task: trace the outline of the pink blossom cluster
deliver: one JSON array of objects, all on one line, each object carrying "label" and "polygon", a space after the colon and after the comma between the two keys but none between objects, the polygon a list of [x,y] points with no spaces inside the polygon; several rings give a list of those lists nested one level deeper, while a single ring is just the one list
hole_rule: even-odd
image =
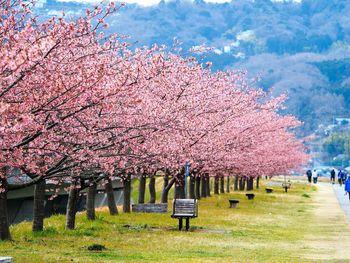
[{"label": "pink blossom cluster", "polygon": [[221,174],[227,175],[238,174],[246,176],[274,175],[284,173],[301,165],[307,158],[301,142],[297,140],[292,130],[301,124],[292,116],[281,116],[277,113],[286,97],[271,98],[269,94],[255,88],[249,83],[245,72],[230,71],[211,73],[210,64],[204,66],[192,57],[184,58],[162,47],[143,48],[132,51],[128,48],[129,44],[118,39],[117,34],[108,36],[97,32],[107,26],[104,19],[119,9],[112,3],[104,8],[100,6],[86,12],[86,16],[72,21],[67,21],[63,18],[53,18],[39,23],[30,13],[31,3],[27,1],[16,1],[16,6],[9,0],[0,1],[0,84],[0,167],[16,167],[32,178],[44,178],[58,181],[79,177],[86,171],[92,170],[114,175],[124,171],[135,172],[136,167],[148,172],[166,167],[175,171],[188,160],[193,168],[208,172],[212,175]]}]

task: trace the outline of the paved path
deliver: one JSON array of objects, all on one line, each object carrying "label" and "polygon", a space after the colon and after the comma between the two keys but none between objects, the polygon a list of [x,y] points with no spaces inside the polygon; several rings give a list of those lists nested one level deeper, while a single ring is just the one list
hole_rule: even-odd
[{"label": "paved path", "polygon": [[350,222],[350,205],[349,196],[347,195],[345,195],[344,186],[343,184],[340,188],[339,184],[333,184],[332,187],[337,198],[340,206],[344,212],[349,222]]},{"label": "paved path", "polygon": [[[347,196],[344,196],[344,190],[338,185],[331,185],[330,183],[320,182],[315,185],[318,189],[314,194],[312,214],[311,219],[316,223],[309,226],[309,230],[304,239],[304,244],[307,249],[305,251],[305,258],[312,260],[312,262],[329,262],[350,263],[350,226],[349,219],[344,212],[345,208],[348,212],[350,208],[350,203]],[[337,195],[345,207],[342,208],[336,197]]]}]

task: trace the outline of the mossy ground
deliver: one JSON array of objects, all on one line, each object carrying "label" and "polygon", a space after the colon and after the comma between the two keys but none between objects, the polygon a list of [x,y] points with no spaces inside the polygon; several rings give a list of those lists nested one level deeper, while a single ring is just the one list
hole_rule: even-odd
[{"label": "mossy ground", "polygon": [[[286,194],[280,185],[273,186],[274,190],[272,194],[265,193],[265,181],[262,180],[260,190],[253,190],[256,195],[254,200],[247,200],[244,192],[234,192],[212,196],[199,201],[199,217],[191,221],[191,228],[189,232],[177,230],[178,221],[170,218],[170,212],[166,214],[141,214],[135,213],[125,214],[121,213],[117,216],[111,217],[105,209],[100,209],[97,213],[97,220],[93,222],[86,221],[84,213],[78,213],[76,229],[72,231],[64,230],[65,215],[54,216],[45,220],[45,229],[42,233],[31,234],[31,222],[26,222],[10,227],[14,241],[10,242],[0,242],[0,255],[13,256],[16,262],[112,262],[120,261],[125,262],[149,262],[153,261],[164,262],[315,262],[307,256],[311,251],[304,241],[304,237],[311,234],[317,238],[317,229],[314,212],[317,187],[303,182],[294,182],[291,189]],[[231,197],[240,200],[237,208],[230,210],[228,201]],[[100,244],[107,248],[99,252],[88,250],[89,245]],[[331,236],[335,234],[330,230],[326,232],[320,231],[319,236],[323,238],[327,235]],[[161,187],[161,177],[157,181],[157,186]],[[138,185],[134,185],[135,191]],[[322,225],[326,222],[318,222]],[[169,201],[169,212],[171,205]]]}]

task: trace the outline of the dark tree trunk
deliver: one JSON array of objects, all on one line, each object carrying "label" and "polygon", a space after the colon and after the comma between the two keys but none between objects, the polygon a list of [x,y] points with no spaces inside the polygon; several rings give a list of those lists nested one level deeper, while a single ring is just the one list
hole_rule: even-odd
[{"label": "dark tree trunk", "polygon": [[253,178],[247,178],[247,191],[249,191],[253,190],[254,181]]},{"label": "dark tree trunk", "polygon": [[214,194],[219,194],[219,176],[215,176],[214,181]]},{"label": "dark tree trunk", "polygon": [[196,186],[195,188],[196,192],[195,190],[196,194],[196,199],[200,199],[201,197],[200,193],[201,179],[198,173],[196,176]]},{"label": "dark tree trunk", "polygon": [[246,189],[247,191],[251,191],[252,190],[251,185],[251,180],[252,179],[248,178],[246,180]]},{"label": "dark tree trunk", "polygon": [[231,177],[227,176],[226,192],[229,193],[230,193],[230,178]]},{"label": "dark tree trunk", "polygon": [[206,194],[206,182],[207,184],[206,179],[203,173],[200,178],[201,178],[201,197],[207,198],[205,197],[207,197]]},{"label": "dark tree trunk", "polygon": [[44,220],[45,214],[45,189],[46,185],[45,180],[42,180],[35,185],[34,192],[33,214],[33,218],[32,231],[34,232],[39,231],[43,231]]},{"label": "dark tree trunk", "polygon": [[238,186],[239,178],[236,174],[234,180],[234,191],[238,191]]},{"label": "dark tree trunk", "polygon": [[189,185],[189,198],[191,199],[195,199],[195,174],[192,173],[190,176]]},{"label": "dark tree trunk", "polygon": [[155,182],[156,180],[155,175],[152,175],[150,178],[149,186],[150,196],[150,202],[148,203],[155,203],[156,201],[156,195]]},{"label": "dark tree trunk", "polygon": [[117,215],[118,213],[117,206],[116,206],[114,194],[113,189],[112,182],[110,178],[107,178],[106,180],[105,191],[107,195],[108,208],[109,208],[110,215]]},{"label": "dark tree trunk", "polygon": [[220,193],[225,193],[225,185],[224,176],[221,176],[220,179]]},{"label": "dark tree trunk", "polygon": [[244,190],[244,179],[245,178],[241,177],[239,179],[239,190],[242,191]]},{"label": "dark tree trunk", "polygon": [[210,178],[209,174],[206,174],[206,196],[209,197],[211,196],[210,189]]},{"label": "dark tree trunk", "polygon": [[184,199],[185,197],[185,186],[184,173],[182,172],[177,174],[175,184],[175,199]]},{"label": "dark tree trunk", "polygon": [[163,176],[164,182],[163,189],[165,189],[169,183],[169,172],[167,168],[165,171],[164,178]]},{"label": "dark tree trunk", "polygon": [[70,229],[71,230],[75,228],[76,208],[79,192],[77,188],[77,181],[75,180],[73,180],[71,184],[70,191],[69,191],[67,207],[66,218],[66,229]]},{"label": "dark tree trunk", "polygon": [[244,191],[246,187],[247,178],[246,180],[245,176],[242,181],[242,190]]},{"label": "dark tree trunk", "polygon": [[88,189],[87,190],[87,196],[86,207],[87,213],[86,211],[87,220],[94,220],[96,219],[95,210],[95,201],[97,186],[96,182],[94,180],[90,180]]},{"label": "dark tree trunk", "polygon": [[259,175],[256,180],[256,189],[259,189],[259,185],[260,177]]},{"label": "dark tree trunk", "polygon": [[124,195],[123,206],[123,211],[124,213],[128,213],[130,212],[130,208],[131,190],[131,178],[130,174],[127,174],[123,179],[123,191]]},{"label": "dark tree trunk", "polygon": [[138,199],[138,203],[140,204],[144,204],[145,196],[146,180],[146,176],[143,172],[139,180],[139,184]]},{"label": "dark tree trunk", "polygon": [[163,190],[161,198],[161,203],[167,203],[168,201],[168,195],[169,191],[175,182],[175,178],[172,178],[168,183],[167,185]]},{"label": "dark tree trunk", "polygon": [[6,178],[6,169],[4,168],[5,169],[0,169],[0,186],[2,190],[1,192],[0,190],[0,240],[11,240],[11,236],[9,228],[8,214],[7,205],[7,200],[8,184]]}]

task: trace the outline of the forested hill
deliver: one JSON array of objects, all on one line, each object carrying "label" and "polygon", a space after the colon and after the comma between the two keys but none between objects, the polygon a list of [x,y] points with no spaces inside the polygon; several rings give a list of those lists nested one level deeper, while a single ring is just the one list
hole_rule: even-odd
[{"label": "forested hill", "polygon": [[[214,62],[214,69],[235,68],[247,69],[252,76],[261,75],[260,85],[266,88],[274,87],[274,93],[288,92],[290,98],[287,104],[287,111],[296,115],[306,123],[305,130],[312,130],[321,122],[327,123],[335,116],[349,116],[350,90],[350,0],[303,0],[299,3],[293,1],[249,0],[237,0],[222,4],[206,3],[201,0],[190,1],[177,0],[168,2],[161,1],[158,5],[147,7],[129,4],[110,20],[111,30],[130,36],[135,45],[172,44],[174,36],[182,42],[184,48],[205,44],[215,49],[207,58]],[[68,15],[81,13],[86,5],[70,2],[58,2],[49,0],[40,2],[36,11],[50,14],[59,14],[58,10],[64,9]]]}]

